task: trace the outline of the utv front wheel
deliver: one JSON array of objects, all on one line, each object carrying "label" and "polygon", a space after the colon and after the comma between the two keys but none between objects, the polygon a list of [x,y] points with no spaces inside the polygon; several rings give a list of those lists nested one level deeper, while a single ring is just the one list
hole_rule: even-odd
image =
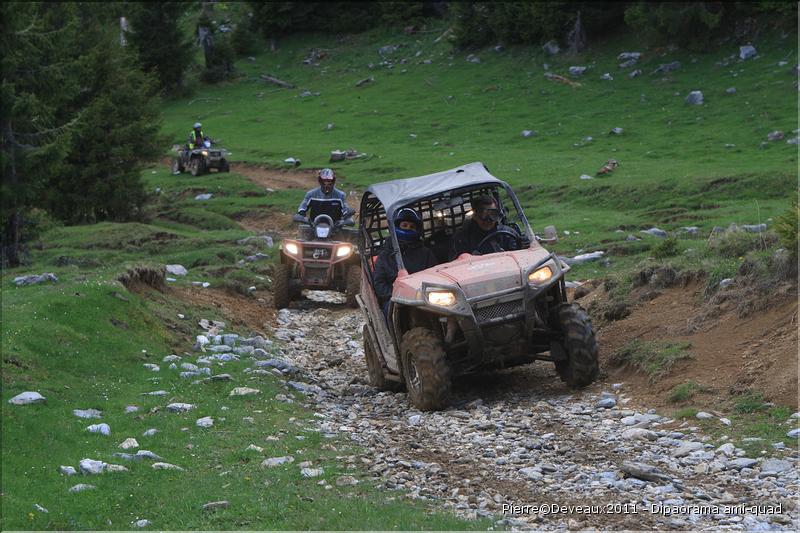
[{"label": "utv front wheel", "polygon": [[413,405],[420,410],[427,411],[444,409],[448,405],[451,387],[450,371],[446,358],[446,353],[439,337],[430,330],[423,327],[418,327],[410,330],[403,335],[401,345],[401,355],[403,366],[403,375],[410,399]]},{"label": "utv front wheel", "polygon": [[272,287],[273,293],[273,302],[275,309],[279,309],[287,307],[290,301],[290,268],[286,265],[281,263],[276,265],[274,271]]},{"label": "utv front wheel", "polygon": [[582,388],[595,381],[599,373],[598,348],[590,320],[586,312],[577,304],[562,304],[558,310],[558,320],[564,336],[563,346],[566,356],[566,360],[556,362],[556,369],[562,380],[569,386],[573,388]]},{"label": "utv front wheel", "polygon": [[377,352],[370,338],[366,323],[363,328],[363,338],[365,357],[368,372],[369,384],[381,391],[397,392],[402,389],[402,384],[388,380],[384,377],[383,370],[380,363]]},{"label": "utv front wheel", "polygon": [[360,265],[352,265],[347,268],[346,289],[346,305],[352,308],[358,307],[356,296],[360,292],[361,274],[361,270]]}]

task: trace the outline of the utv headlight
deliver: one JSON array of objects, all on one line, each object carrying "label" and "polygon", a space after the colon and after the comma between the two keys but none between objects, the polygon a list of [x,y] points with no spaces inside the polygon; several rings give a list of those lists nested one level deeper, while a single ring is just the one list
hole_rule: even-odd
[{"label": "utv headlight", "polygon": [[454,293],[450,291],[441,290],[427,291],[426,298],[430,304],[438,306],[447,307],[452,306],[456,301],[456,297]]},{"label": "utv headlight", "polygon": [[529,274],[528,279],[529,282],[535,284],[542,284],[550,280],[553,274],[551,268],[548,266],[544,266],[540,268]]},{"label": "utv headlight", "polygon": [[297,244],[293,243],[286,243],[284,247],[285,251],[290,254],[293,255],[297,255],[297,254],[299,250]]},{"label": "utv headlight", "polygon": [[209,152],[207,150],[203,150],[202,153],[203,156],[208,156]]},{"label": "utv headlight", "polygon": [[341,258],[346,257],[350,255],[352,251],[352,246],[347,244],[339,246],[336,252],[336,256],[337,258]]}]

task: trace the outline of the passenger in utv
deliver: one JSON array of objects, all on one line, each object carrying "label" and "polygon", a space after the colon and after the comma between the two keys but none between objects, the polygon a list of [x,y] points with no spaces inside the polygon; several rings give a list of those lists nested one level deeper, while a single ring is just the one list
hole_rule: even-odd
[{"label": "passenger in utv", "polygon": [[518,235],[517,231],[510,227],[499,223],[502,215],[495,199],[488,195],[483,195],[473,202],[473,216],[465,222],[463,226],[453,235],[453,248],[449,258],[453,260],[462,254],[467,253],[475,255],[487,254],[518,249],[518,241],[509,234],[501,233],[495,238],[487,239],[491,234],[498,232],[509,232],[514,235]]},{"label": "passenger in utv", "polygon": [[[432,251],[421,242],[422,226],[422,220],[414,210],[409,208],[403,208],[398,213],[394,220],[395,231],[399,244],[404,267],[411,274],[437,265],[438,263]],[[388,310],[394,282],[398,274],[398,268],[394,249],[390,246],[386,246],[379,255],[375,265],[374,288],[381,304],[384,316],[388,318]]]}]

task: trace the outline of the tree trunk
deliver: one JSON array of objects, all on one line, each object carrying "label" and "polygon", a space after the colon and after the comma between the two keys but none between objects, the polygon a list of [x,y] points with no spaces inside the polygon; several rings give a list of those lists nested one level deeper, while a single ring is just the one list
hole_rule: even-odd
[{"label": "tree trunk", "polygon": [[7,159],[6,170],[3,177],[5,182],[9,185],[10,198],[5,199],[10,205],[10,211],[3,236],[2,249],[2,264],[11,267],[20,266],[20,235],[22,223],[22,216],[19,204],[18,177],[16,173],[15,157],[16,153],[16,145],[10,120],[5,119],[2,126],[2,147]]},{"label": "tree trunk", "polygon": [[569,32],[568,36],[569,52],[572,54],[580,53],[586,46],[587,39],[581,20],[581,12],[578,11],[576,20],[572,30]]}]

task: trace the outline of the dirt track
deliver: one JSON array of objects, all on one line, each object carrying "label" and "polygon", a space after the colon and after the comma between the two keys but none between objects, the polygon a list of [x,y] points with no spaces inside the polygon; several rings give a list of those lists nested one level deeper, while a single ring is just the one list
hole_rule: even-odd
[{"label": "dirt track", "polygon": [[[224,305],[226,314],[258,331],[273,326],[272,336],[282,341],[282,358],[295,367],[286,373],[308,397],[308,405],[319,414],[319,429],[323,434],[349,437],[368,452],[346,460],[350,466],[370,472],[382,488],[406,490],[413,497],[437,501],[467,517],[492,516],[506,519],[499,525],[545,529],[596,527],[612,529],[759,529],[797,529],[798,453],[789,449],[780,458],[790,469],[770,475],[758,458],[743,469],[735,448],[716,448],[690,423],[679,423],[646,410],[648,384],[632,380],[616,389],[609,380],[579,392],[569,391],[558,379],[551,365],[542,363],[459,380],[454,387],[453,408],[437,413],[419,413],[410,407],[405,394],[379,393],[367,384],[360,334],[362,319],[357,312],[328,301],[339,298],[331,293],[315,293],[272,316],[261,314],[272,298],[264,293],[257,309],[241,308],[234,299]],[[783,505],[783,515],[769,516],[681,512],[671,516],[651,512],[659,506],[712,504]],[[313,173],[273,171],[246,166],[234,170],[265,186],[313,187]],[[503,505],[601,505],[582,514],[573,508],[563,512],[507,512]],[[287,231],[287,223],[266,219],[244,226],[256,230]],[[657,479],[630,473],[630,460],[658,469]],[[616,405],[609,409],[596,406],[601,397],[614,397]],[[252,313],[259,313],[259,324],[252,323]],[[619,340],[610,329],[605,338]]]}]

